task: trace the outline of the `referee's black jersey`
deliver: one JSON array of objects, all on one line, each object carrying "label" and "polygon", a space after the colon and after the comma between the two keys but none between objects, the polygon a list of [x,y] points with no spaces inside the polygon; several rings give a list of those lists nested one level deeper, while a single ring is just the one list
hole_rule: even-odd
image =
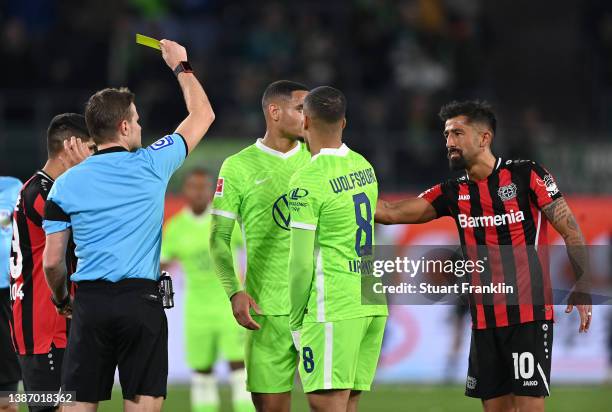
[{"label": "referee's black jersey", "polygon": [[504,285],[512,287],[512,294],[505,291],[489,293],[469,293],[473,326],[476,330],[525,323],[537,320],[549,320],[553,318],[552,291],[547,264],[542,264],[545,252],[538,253],[538,245],[547,245],[547,220],[540,209],[562,196],[551,174],[535,162],[528,160],[505,160],[498,158],[493,172],[484,180],[472,181],[466,175],[456,179],[450,179],[427,190],[419,196],[428,201],[436,209],[437,217],[450,216],[454,218],[464,252],[470,260],[484,258],[486,270],[481,273],[473,272],[469,280],[471,286]]}]

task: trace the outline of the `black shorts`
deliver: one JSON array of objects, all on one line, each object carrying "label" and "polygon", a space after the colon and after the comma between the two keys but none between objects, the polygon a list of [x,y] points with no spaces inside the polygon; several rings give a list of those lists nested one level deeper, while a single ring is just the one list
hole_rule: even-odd
[{"label": "black shorts", "polygon": [[553,321],[535,321],[528,323],[504,327],[479,330],[473,330],[472,335],[465,395],[486,400],[509,394],[539,397],[549,395],[550,375],[553,335]]},{"label": "black shorts", "polygon": [[117,365],[124,399],[133,399],[138,395],[145,395],[157,397],[166,396],[168,368],[168,332],[166,316],[158,293],[157,282],[143,279],[128,279],[115,283],[103,281],[79,282],[74,301],[72,320],[62,371],[62,387],[64,391],[76,391],[76,401],[93,403],[110,399]]},{"label": "black shorts", "polygon": [[[19,355],[19,362],[21,366],[24,388],[27,391],[32,391],[36,392],[45,391],[50,391],[59,392],[61,385],[61,368],[65,350],[52,346],[47,354]],[[30,406],[28,411],[33,412],[54,411],[55,407],[45,406]]]},{"label": "black shorts", "polygon": [[10,328],[10,323],[12,320],[12,312],[10,298],[9,288],[1,288],[0,291],[0,390],[4,390],[8,391],[17,386],[18,381],[21,379],[21,374],[20,369],[12,339]]}]

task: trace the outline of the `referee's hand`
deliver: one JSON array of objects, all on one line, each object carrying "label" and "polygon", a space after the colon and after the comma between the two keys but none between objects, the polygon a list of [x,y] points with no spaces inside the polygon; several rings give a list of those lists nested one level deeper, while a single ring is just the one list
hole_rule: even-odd
[{"label": "referee's hand", "polygon": [[164,60],[171,70],[174,70],[178,66],[181,61],[187,61],[187,53],[185,48],[181,45],[173,41],[164,39],[160,41],[160,45],[162,56]]},{"label": "referee's hand", "polygon": [[238,323],[242,326],[251,330],[256,330],[260,329],[260,325],[250,316],[250,308],[252,307],[256,314],[260,314],[262,313],[257,304],[251,296],[244,291],[240,291],[233,295],[231,299],[233,314]]}]

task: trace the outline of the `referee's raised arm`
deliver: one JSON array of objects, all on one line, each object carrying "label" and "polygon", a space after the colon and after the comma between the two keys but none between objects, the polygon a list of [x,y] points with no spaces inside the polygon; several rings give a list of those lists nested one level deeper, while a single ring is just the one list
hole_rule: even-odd
[{"label": "referee's raised arm", "polygon": [[180,124],[175,132],[182,135],[186,142],[189,153],[198,144],[214,120],[215,116],[207,96],[200,83],[195,76],[187,60],[187,53],[185,48],[176,42],[164,39],[160,41],[162,56],[167,65],[172,69],[177,77],[183,93],[188,113],[188,115]]}]

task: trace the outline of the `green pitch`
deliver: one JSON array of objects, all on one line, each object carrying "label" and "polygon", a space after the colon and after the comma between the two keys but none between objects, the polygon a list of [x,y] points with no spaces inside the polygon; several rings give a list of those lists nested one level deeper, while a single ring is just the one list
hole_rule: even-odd
[{"label": "green pitch", "polygon": [[[415,385],[376,385],[372,392],[364,394],[361,403],[360,412],[367,412],[371,411],[382,412],[413,411],[426,412],[471,412],[481,410],[480,401],[463,396],[463,388],[459,386]],[[612,386],[567,386],[555,385],[553,389],[553,395],[547,399],[547,410],[557,412],[573,412],[577,411],[596,412],[609,410],[612,400]],[[169,393],[163,409],[168,412],[179,411],[189,412],[189,386],[173,386],[169,388]],[[103,412],[120,412],[122,403],[120,391],[115,390],[111,401],[102,403],[98,411]],[[292,412],[308,412],[305,396],[301,393],[294,392]],[[228,387],[222,387],[221,398],[223,403],[222,412],[230,412]]]}]

